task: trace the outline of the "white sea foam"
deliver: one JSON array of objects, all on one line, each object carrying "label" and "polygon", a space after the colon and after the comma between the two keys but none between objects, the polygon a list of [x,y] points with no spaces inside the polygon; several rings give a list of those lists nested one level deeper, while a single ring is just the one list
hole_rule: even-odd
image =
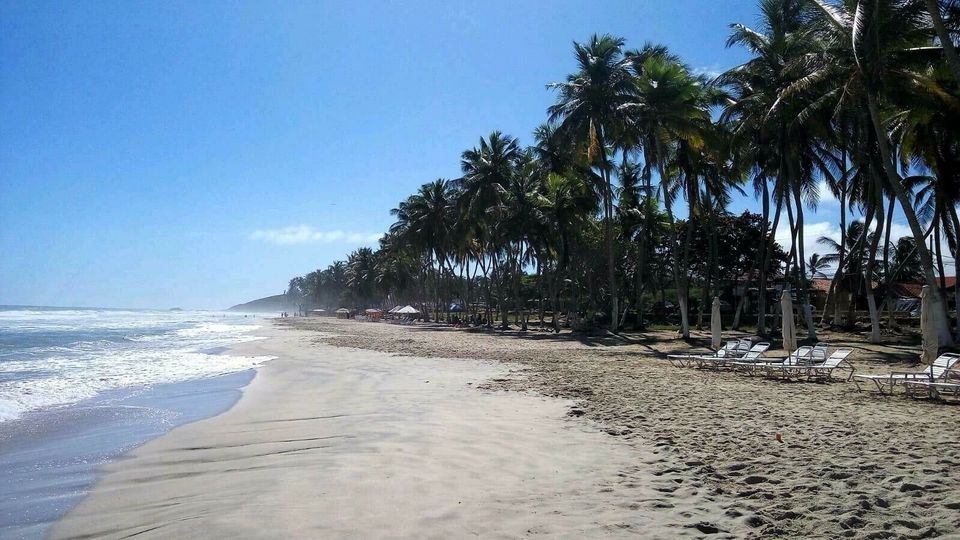
[{"label": "white sea foam", "polygon": [[27,310],[0,310],[0,421],[16,418],[28,411],[69,404],[95,397],[104,391],[177,382],[238,372],[260,365],[271,357],[250,357],[206,353],[211,349],[235,343],[259,339],[251,334],[259,327],[241,316],[190,312],[146,312],[99,310]]}]

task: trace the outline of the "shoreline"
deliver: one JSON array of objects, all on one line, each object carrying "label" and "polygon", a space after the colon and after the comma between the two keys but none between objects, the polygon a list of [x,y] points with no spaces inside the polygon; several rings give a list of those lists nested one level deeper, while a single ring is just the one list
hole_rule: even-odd
[{"label": "shoreline", "polygon": [[572,401],[527,393],[482,390],[488,383],[509,376],[509,369],[493,361],[393,355],[321,343],[330,337],[277,324],[265,331],[269,339],[230,347],[235,354],[264,353],[279,357],[261,367],[239,401],[225,413],[180,427],[140,447],[104,469],[106,473],[88,497],[51,529],[51,538],[86,536],[120,537],[133,534],[161,537],[227,536],[256,537],[332,535],[354,537],[383,535],[448,537],[468,534],[515,536],[534,534],[581,536],[609,535],[700,536],[706,531],[722,533],[717,537],[741,536],[747,532],[736,501],[671,474],[659,448],[640,449],[603,433],[602,426],[570,416]]},{"label": "shoreline", "polygon": [[213,377],[143,387],[118,389],[84,401],[47,410],[33,411],[18,419],[8,421],[0,437],[0,469],[4,470],[6,482],[0,485],[0,536],[7,538],[43,538],[50,527],[86,497],[102,477],[104,465],[123,458],[125,454],[181,426],[225,412],[239,400],[243,389],[255,376],[255,368]]}]

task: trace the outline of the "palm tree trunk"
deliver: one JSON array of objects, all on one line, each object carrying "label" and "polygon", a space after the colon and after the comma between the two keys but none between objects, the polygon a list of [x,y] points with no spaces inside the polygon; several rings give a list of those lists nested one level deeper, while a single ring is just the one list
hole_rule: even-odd
[{"label": "palm tree trunk", "polygon": [[688,216],[686,227],[685,238],[682,250],[683,253],[682,262],[680,266],[682,279],[679,283],[678,293],[681,312],[681,332],[684,339],[689,339],[689,332],[690,328],[689,319],[689,277],[688,275],[690,247],[692,242],[693,228],[693,224],[692,219]]},{"label": "palm tree trunk", "polygon": [[793,198],[788,195],[786,198],[786,206],[788,218],[788,225],[790,232],[791,243],[790,250],[785,269],[785,278],[789,279],[795,269],[792,265],[798,266],[796,263],[797,251],[797,235],[796,222],[794,218],[792,202],[790,199]]},{"label": "palm tree trunk", "polygon": [[651,224],[650,199],[652,191],[650,172],[651,171],[649,163],[645,161],[643,176],[643,184],[645,196],[643,200],[644,209],[643,213],[644,217],[644,226],[647,230],[640,235],[640,250],[636,275],[636,294],[637,328],[642,330],[645,327],[643,319],[643,294],[645,289],[644,280],[644,273],[646,269],[647,261],[647,239],[652,229]]},{"label": "palm tree trunk", "polygon": [[611,315],[610,330],[615,333],[618,328],[618,291],[616,283],[616,271],[612,228],[613,212],[613,199],[612,182],[610,176],[610,166],[606,151],[605,134],[601,128],[597,134],[600,155],[601,173],[604,180],[604,238],[607,260],[609,292],[611,299]]},{"label": "palm tree trunk", "polygon": [[953,342],[946,315],[946,307],[940,294],[938,284],[934,274],[932,256],[923,241],[924,237],[922,229],[907,192],[895,168],[887,134],[883,127],[878,105],[872,92],[867,92],[868,108],[875,132],[884,170],[901,206],[915,239],[920,260],[926,283],[930,288],[929,300],[931,304],[934,321],[937,327],[938,339],[940,347],[947,347],[952,346]]},{"label": "palm tree trunk", "polygon": [[841,150],[841,163],[842,169],[839,200],[840,206],[840,247],[838,251],[837,267],[830,285],[825,302],[824,309],[821,320],[821,324],[825,323],[832,300],[833,304],[833,319],[831,323],[833,326],[839,324],[839,302],[836,301],[836,290],[842,279],[843,269],[846,262],[846,236],[847,232],[846,228],[847,206],[846,202],[848,181],[847,178],[848,173],[846,149],[844,146]]},{"label": "palm tree trunk", "polygon": [[[955,277],[960,280],[960,217],[955,206],[948,209],[953,224],[956,237],[952,255],[954,259]],[[955,310],[955,332],[956,340],[960,342],[960,282],[955,282],[954,286]]]},{"label": "palm tree trunk", "polygon": [[[873,284],[873,273],[877,258],[877,251],[879,247],[881,237],[880,232],[884,226],[884,219],[883,196],[879,194],[877,198],[879,207],[876,213],[877,221],[876,234],[874,234],[869,249],[867,263],[864,270],[864,280],[869,313],[871,324],[871,335],[870,342],[874,344],[880,343],[880,321]],[[870,223],[865,223],[865,230],[869,228]]]},{"label": "palm tree trunk", "polygon": [[[681,335],[684,339],[689,339],[689,325],[687,307],[687,301],[685,289],[685,278],[681,278],[680,263],[680,256],[681,248],[675,222],[671,204],[668,197],[664,197],[665,201],[665,208],[667,213],[674,257],[674,264],[672,264],[672,272],[676,289],[681,319],[681,327],[680,331]],[[686,229],[689,237],[692,230],[692,225],[688,216]],[[685,243],[689,246],[689,241]]]},{"label": "palm tree trunk", "polygon": [[942,254],[942,216],[938,215],[935,219],[934,244],[934,250],[939,278],[938,282],[942,298],[946,298],[945,281],[945,269]]},{"label": "palm tree trunk", "polygon": [[[767,240],[767,232],[769,228],[769,211],[770,207],[769,196],[769,190],[767,178],[765,176],[761,178],[762,200],[762,217],[760,246],[758,252],[758,262],[756,266],[759,281],[765,283],[766,272],[764,267],[768,250],[771,246]],[[765,308],[766,304],[764,291],[761,287],[758,291],[758,310],[762,311],[758,315],[757,333],[761,335],[765,334],[765,318],[762,313]],[[750,275],[745,282],[744,297],[749,294]],[[738,328],[739,324],[734,326]]]},{"label": "palm tree trunk", "polygon": [[817,336],[812,313],[809,296],[809,287],[806,272],[806,263],[804,249],[804,233],[803,228],[804,224],[803,207],[800,191],[799,184],[796,184],[794,191],[795,200],[797,207],[797,238],[799,269],[800,283],[800,295],[801,307],[806,325],[808,329],[808,338],[816,342]]},{"label": "palm tree trunk", "polygon": [[893,275],[890,268],[889,257],[891,249],[891,237],[894,211],[896,206],[896,198],[891,194],[888,203],[888,211],[886,221],[884,240],[883,262],[884,274],[884,303],[886,306],[888,314],[888,328],[893,329],[895,325],[894,311],[893,307],[894,299],[892,295]]},{"label": "palm tree trunk", "polygon": [[783,198],[781,197],[776,199],[776,206],[773,223],[770,229],[770,240],[766,242],[764,258],[760,271],[760,275],[758,297],[758,335],[763,336],[767,335],[766,326],[766,317],[767,313],[766,296],[767,277],[770,265],[770,260],[774,249],[775,235],[782,214]]},{"label": "palm tree trunk", "polygon": [[960,59],[955,48],[948,31],[945,26],[942,19],[940,9],[937,0],[924,0],[934,28],[945,54],[947,62],[957,82],[960,83]]}]

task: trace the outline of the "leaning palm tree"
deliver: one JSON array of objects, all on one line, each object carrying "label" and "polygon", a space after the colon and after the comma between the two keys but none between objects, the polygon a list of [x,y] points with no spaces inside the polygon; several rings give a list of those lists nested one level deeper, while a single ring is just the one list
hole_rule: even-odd
[{"label": "leaning palm tree", "polygon": [[[944,66],[934,66],[925,71],[929,84],[925,89],[901,100],[906,106],[891,118],[892,135],[900,146],[901,167],[905,170],[912,168],[930,174],[919,174],[904,179],[904,184],[914,195],[915,208],[920,220],[931,225],[938,273],[945,276],[942,248],[944,238],[954,260],[954,275],[960,275],[960,212],[960,140],[955,127],[960,124],[960,83],[949,77]],[[955,292],[955,304],[958,311],[956,334],[960,340],[960,293]],[[946,293],[941,287],[941,295]]]},{"label": "leaning palm tree", "polygon": [[593,35],[587,44],[573,43],[579,70],[567,77],[567,81],[548,85],[559,93],[556,104],[548,109],[550,121],[556,121],[560,130],[566,133],[570,139],[583,146],[589,162],[596,167],[603,180],[602,192],[604,227],[604,237],[611,302],[611,330],[618,329],[618,290],[616,282],[616,264],[613,233],[614,195],[611,177],[612,173],[608,147],[615,142],[627,123],[625,106],[633,100],[634,82],[628,70],[629,62],[623,55],[624,39],[606,35]]},{"label": "leaning palm tree", "polygon": [[[944,54],[948,65],[956,82],[960,84],[960,57],[953,42],[954,38],[950,35],[950,31],[944,23],[941,12],[941,2],[937,0],[924,0],[925,7],[929,13],[932,25],[938,38],[940,45],[944,50]],[[956,28],[952,29],[956,34]]]},{"label": "leaning palm tree", "polygon": [[[947,320],[946,307],[938,287],[932,255],[924,242],[924,230],[912,204],[910,193],[896,167],[896,153],[885,120],[885,105],[896,105],[895,98],[928,87],[930,82],[923,74],[923,68],[930,63],[931,28],[927,25],[929,14],[921,2],[910,0],[848,0],[838,3],[830,3],[823,0],[812,0],[826,51],[817,61],[810,60],[811,72],[796,86],[800,89],[821,81],[835,82],[834,101],[861,98],[874,133],[874,140],[879,157],[879,163],[887,184],[894,194],[913,234],[926,281],[931,289],[930,300],[941,346],[949,346],[953,341]],[[828,105],[831,101],[825,98],[822,105]]]}]

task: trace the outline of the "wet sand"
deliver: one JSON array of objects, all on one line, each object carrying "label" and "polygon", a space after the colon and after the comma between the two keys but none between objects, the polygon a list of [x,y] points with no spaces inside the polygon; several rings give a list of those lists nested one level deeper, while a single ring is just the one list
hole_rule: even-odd
[{"label": "wet sand", "polygon": [[[580,417],[571,399],[490,388],[514,379],[513,366],[493,361],[420,354],[410,356],[333,346],[325,341],[357,338],[348,334],[358,323],[326,326],[327,334],[283,326],[265,331],[269,339],[237,346],[235,353],[279,357],[262,367],[237,404],[222,415],[178,428],[106,467],[92,494],[52,528],[51,538],[120,537],[251,538],[304,537],[511,537],[543,535],[574,538],[635,536],[654,537],[741,537],[752,533],[751,514],[733,494],[707,485],[706,479],[678,470],[670,449],[608,435],[609,426]],[[419,340],[422,336],[409,328],[367,324],[380,341]],[[707,466],[690,456],[685,468]]]},{"label": "wet sand", "polygon": [[240,398],[240,391],[255,375],[250,371],[185,382],[115,390],[73,405],[28,413],[21,418],[0,424],[0,470],[4,481],[0,483],[0,539],[30,540],[44,538],[48,529],[62,516],[83,499],[97,479],[96,471],[101,465],[178,426],[222,413]]}]

